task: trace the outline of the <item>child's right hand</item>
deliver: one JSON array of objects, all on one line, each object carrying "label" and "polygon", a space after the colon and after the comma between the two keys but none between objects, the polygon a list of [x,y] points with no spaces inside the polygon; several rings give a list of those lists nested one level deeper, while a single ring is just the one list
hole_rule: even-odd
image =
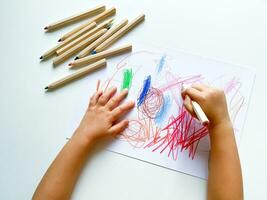
[{"label": "child's right hand", "polygon": [[182,91],[182,96],[184,100],[184,105],[187,110],[194,116],[195,116],[190,99],[185,97],[188,95],[191,99],[195,101],[199,104],[210,121],[210,125],[213,126],[221,124],[226,122],[230,122],[230,118],[228,112],[226,100],[225,95],[223,90],[208,86],[209,85],[200,84],[196,84],[198,85],[193,85]]}]

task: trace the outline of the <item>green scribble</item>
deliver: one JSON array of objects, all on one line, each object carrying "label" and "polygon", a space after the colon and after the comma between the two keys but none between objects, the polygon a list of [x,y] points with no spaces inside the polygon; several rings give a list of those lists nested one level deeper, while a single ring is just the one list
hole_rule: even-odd
[{"label": "green scribble", "polygon": [[129,90],[131,86],[132,82],[133,74],[132,69],[124,69],[123,74],[123,81],[121,86],[121,90],[128,88],[127,89]]}]

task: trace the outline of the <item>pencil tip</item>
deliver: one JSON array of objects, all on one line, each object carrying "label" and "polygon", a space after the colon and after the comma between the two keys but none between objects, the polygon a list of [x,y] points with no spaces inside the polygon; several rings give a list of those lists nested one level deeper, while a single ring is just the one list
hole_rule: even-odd
[{"label": "pencil tip", "polygon": [[72,66],[72,63],[69,63],[68,66]]},{"label": "pencil tip", "polygon": [[46,90],[50,87],[46,86],[45,89]]},{"label": "pencil tip", "polygon": [[97,53],[95,50],[94,51],[93,50],[91,54],[93,55]]},{"label": "pencil tip", "polygon": [[48,30],[48,29],[47,25],[45,28],[44,26],[44,30]]},{"label": "pencil tip", "polygon": [[113,22],[111,22],[107,27],[108,31],[113,25]]},{"label": "pencil tip", "polygon": [[43,58],[43,56],[41,56],[40,59],[41,61]]},{"label": "pencil tip", "polygon": [[74,58],[74,60],[78,60],[80,58],[78,56]]},{"label": "pencil tip", "polygon": [[61,37],[58,41],[59,42],[63,41],[62,40]]}]

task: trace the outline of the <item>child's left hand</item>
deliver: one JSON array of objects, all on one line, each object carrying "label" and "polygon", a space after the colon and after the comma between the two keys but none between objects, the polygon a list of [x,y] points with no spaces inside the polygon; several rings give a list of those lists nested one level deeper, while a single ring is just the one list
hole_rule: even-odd
[{"label": "child's left hand", "polygon": [[107,90],[106,92],[98,91],[90,98],[90,102],[87,110],[79,126],[76,131],[76,135],[77,134],[84,136],[88,141],[93,142],[101,138],[108,136],[114,136],[122,132],[128,125],[128,120],[118,121],[121,117],[127,113],[134,107],[135,103],[131,101],[126,103],[121,104],[122,100],[125,99],[128,93],[128,90],[124,90],[115,96],[117,89],[113,87]]}]

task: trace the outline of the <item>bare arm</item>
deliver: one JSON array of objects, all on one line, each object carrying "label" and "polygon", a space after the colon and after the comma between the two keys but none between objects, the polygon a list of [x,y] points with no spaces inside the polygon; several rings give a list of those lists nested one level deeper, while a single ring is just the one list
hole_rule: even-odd
[{"label": "bare arm", "polygon": [[76,131],[72,137],[59,153],[49,168],[39,184],[33,196],[34,200],[50,199],[55,200],[70,199],[74,187],[91,148],[99,139],[116,135],[123,131],[128,125],[128,120],[116,121],[121,117],[128,112],[134,107],[134,102],[125,103],[120,105],[121,101],[127,96],[127,90],[123,91],[119,95],[115,96],[116,88],[112,88],[102,94],[102,92],[96,92],[90,100],[90,103],[85,115]]},{"label": "bare arm", "polygon": [[243,199],[243,193],[242,176],[240,163],[233,129],[228,112],[224,91],[204,85],[195,85],[182,92],[182,94],[185,99],[184,104],[188,111],[194,115],[194,114],[190,100],[185,96],[187,95],[193,100],[199,103],[209,119],[210,123],[208,127],[210,135],[211,147],[209,165],[208,190],[208,199],[225,200],[239,200]]}]

